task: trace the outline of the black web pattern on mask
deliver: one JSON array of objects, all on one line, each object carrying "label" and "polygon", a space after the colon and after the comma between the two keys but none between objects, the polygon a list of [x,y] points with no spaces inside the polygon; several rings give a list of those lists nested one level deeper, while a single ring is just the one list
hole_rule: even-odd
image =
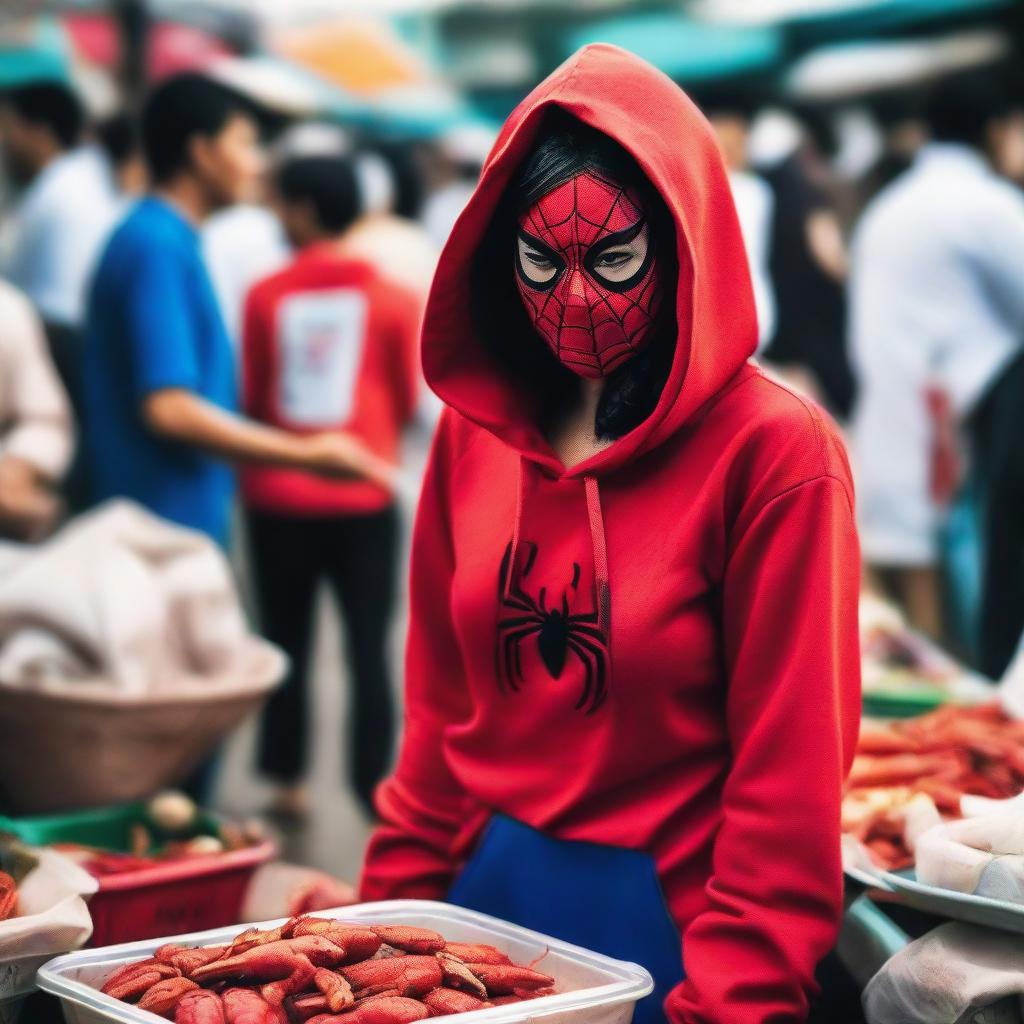
[{"label": "black web pattern on mask", "polygon": [[[653,291],[656,282],[653,261],[646,280],[637,296],[629,301],[621,316],[611,304],[606,294],[595,288],[598,304],[607,307],[608,318],[596,322],[594,307],[588,304],[587,313],[590,320],[591,355],[603,372],[609,367],[635,350],[634,340],[654,319],[643,300]],[[548,222],[538,204],[531,214],[531,218],[536,215],[548,232],[574,218],[574,243],[578,254],[581,247],[578,222],[583,221],[597,229],[594,244],[607,229],[608,225],[620,202],[626,198],[626,191],[620,188],[611,203],[605,220],[599,223],[589,219],[580,212],[578,191],[579,176],[573,179],[573,208],[562,221]],[[555,294],[554,287],[546,293],[540,308],[530,299],[537,322],[544,321],[556,329],[556,354],[561,361],[586,366],[591,365],[590,361],[583,358],[563,357],[562,334],[564,329],[565,305]],[[610,322],[617,323],[623,336],[622,341],[616,341],[605,350],[604,359],[597,352],[596,327]],[[631,332],[626,332],[625,319],[634,309],[639,309],[646,319]],[[557,320],[548,316],[548,307],[553,302],[560,316]],[[566,352],[572,353],[584,351],[567,347]],[[609,185],[613,184],[595,176],[597,180]],[[586,269],[581,267],[579,272],[587,275]],[[652,244],[649,235],[646,244]]]}]

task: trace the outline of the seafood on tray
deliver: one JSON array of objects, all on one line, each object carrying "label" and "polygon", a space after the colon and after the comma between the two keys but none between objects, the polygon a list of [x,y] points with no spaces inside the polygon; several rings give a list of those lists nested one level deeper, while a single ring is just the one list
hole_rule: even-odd
[{"label": "seafood on tray", "polygon": [[865,721],[848,781],[842,809],[843,830],[865,844],[880,867],[893,871],[914,863],[906,829],[927,800],[935,807],[934,821],[961,817],[961,798],[966,795],[996,799],[1010,798],[1024,791],[1024,722],[1009,718],[998,704],[992,703],[971,708],[947,706],[917,718],[879,722]]},{"label": "seafood on tray", "polygon": [[227,945],[209,947],[161,946],[151,958],[118,967],[103,983],[102,992],[182,1024],[398,1024],[528,1000],[554,993],[554,979],[531,966],[518,965],[494,946],[449,942],[439,933],[419,927],[355,923],[301,915],[274,929],[248,928]]}]

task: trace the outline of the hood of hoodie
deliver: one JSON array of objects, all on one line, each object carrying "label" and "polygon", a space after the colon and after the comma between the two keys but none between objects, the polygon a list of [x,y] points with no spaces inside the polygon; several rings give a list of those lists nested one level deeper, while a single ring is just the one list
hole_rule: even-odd
[{"label": "hood of hoodie", "polygon": [[[441,256],[428,301],[423,328],[423,367],[428,384],[446,404],[508,444],[526,459],[559,476],[601,476],[656,446],[675,433],[732,379],[756,350],[757,326],[746,255],[727,175],[712,129],[697,107],[670,78],[629,52],[605,43],[582,48],[532,91],[509,116],[485,164],[477,188],[456,223]],[[664,201],[672,217],[680,277],[676,291],[677,342],[669,375],[654,411],[641,424],[586,461],[566,470],[542,435],[519,388],[497,366],[478,337],[472,315],[471,277],[475,255],[518,167],[539,141],[544,116],[556,107],[612,138],[630,153]],[[511,256],[507,265],[494,267],[494,273],[513,273]]]}]

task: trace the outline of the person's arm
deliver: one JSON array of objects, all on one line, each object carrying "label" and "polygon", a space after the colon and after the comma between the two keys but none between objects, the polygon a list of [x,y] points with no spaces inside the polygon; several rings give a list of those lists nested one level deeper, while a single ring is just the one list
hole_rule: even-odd
[{"label": "person's arm", "polygon": [[4,299],[1,328],[6,335],[4,348],[10,355],[3,368],[5,392],[9,395],[10,405],[6,415],[12,425],[0,440],[0,460],[15,459],[28,466],[37,475],[49,481],[57,481],[68,467],[73,447],[73,430],[69,402],[51,361],[40,323],[28,302],[12,290],[12,294]]},{"label": "person's arm", "polygon": [[150,245],[135,252],[131,275],[123,288],[125,340],[141,417],[145,426],[162,437],[198,447],[230,460],[279,464],[332,476],[363,476],[390,488],[395,485],[396,469],[367,449],[356,437],[338,432],[300,436],[255,423],[218,406],[197,393],[200,376],[194,327],[189,312],[191,297],[189,267],[179,251]]},{"label": "person's arm", "polygon": [[359,890],[361,900],[401,898],[444,898],[458,868],[455,839],[471,817],[470,801],[445,764],[441,738],[447,724],[465,719],[471,712],[451,612],[451,586],[454,564],[446,493],[452,466],[450,412],[438,428],[416,518],[412,547],[410,623],[406,654],[405,721],[403,738],[396,772],[377,789],[376,806],[382,822],[373,835],[366,854]]},{"label": "person's arm", "polygon": [[142,400],[143,419],[151,430],[162,436],[203,449],[232,461],[273,464],[307,470],[329,476],[360,476],[392,489],[396,482],[396,467],[373,454],[355,435],[339,432],[296,435],[260,424],[229,412],[184,388],[167,388],[152,392]]},{"label": "person's arm", "polygon": [[672,1024],[753,1024],[805,1020],[817,964],[833,945],[841,918],[840,802],[843,783],[853,755],[860,712],[858,617],[859,558],[848,480],[824,475],[784,490],[741,523],[731,545],[722,593],[723,651],[728,677],[726,711],[733,761],[722,794],[723,822],[715,840],[707,909],[692,921],[682,939],[687,980],[669,995],[666,1006]]}]

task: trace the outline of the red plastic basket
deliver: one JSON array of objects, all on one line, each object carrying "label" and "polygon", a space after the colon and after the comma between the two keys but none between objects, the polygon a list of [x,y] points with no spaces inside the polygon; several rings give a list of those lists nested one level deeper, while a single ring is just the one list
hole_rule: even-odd
[{"label": "red plastic basket", "polygon": [[99,889],[88,902],[94,929],[89,945],[96,947],[227,926],[239,922],[247,887],[256,869],[276,855],[276,843],[268,840],[244,849],[158,864],[150,868],[99,878]]}]

